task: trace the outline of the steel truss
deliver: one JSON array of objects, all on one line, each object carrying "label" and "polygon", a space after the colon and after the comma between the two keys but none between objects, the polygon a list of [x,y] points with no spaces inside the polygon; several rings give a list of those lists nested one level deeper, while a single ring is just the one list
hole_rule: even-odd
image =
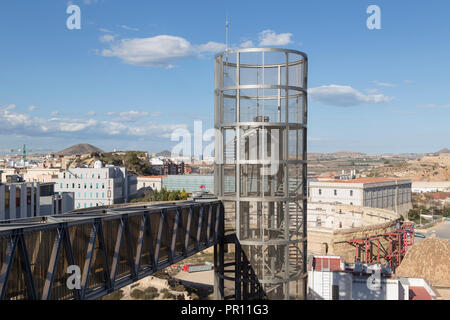
[{"label": "steel truss", "polygon": [[[219,243],[214,246],[215,283],[215,300],[260,300],[268,298],[264,289],[253,269],[235,233],[224,235]],[[231,246],[234,254],[231,259],[225,259],[226,246]],[[225,281],[228,281],[228,285],[225,285]]]},{"label": "steel truss", "polygon": [[393,232],[378,235],[360,239],[354,239],[346,241],[349,244],[355,247],[355,261],[359,260],[364,263],[378,263],[387,262],[393,271],[398,267],[406,254],[407,250],[413,245],[415,240],[414,227],[414,223],[403,223],[402,227]]},{"label": "steel truss", "polygon": [[[75,299],[97,299],[218,243],[222,235],[224,210],[221,201],[214,200],[194,203],[190,201],[166,204],[86,211],[46,217],[40,217],[6,221],[0,224],[0,260],[2,264],[0,274],[0,299],[40,299],[44,300]],[[71,264],[80,267],[80,288],[69,289],[67,281],[71,274],[66,271]]]}]

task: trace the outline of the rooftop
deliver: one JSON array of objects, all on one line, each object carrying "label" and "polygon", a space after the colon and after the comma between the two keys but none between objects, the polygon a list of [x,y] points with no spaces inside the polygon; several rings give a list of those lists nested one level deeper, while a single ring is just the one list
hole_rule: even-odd
[{"label": "rooftop", "polygon": [[388,178],[384,178],[366,177],[359,177],[357,178],[345,180],[335,179],[326,180],[322,180],[319,182],[323,182],[342,183],[374,183],[387,182],[402,181],[402,179]]}]

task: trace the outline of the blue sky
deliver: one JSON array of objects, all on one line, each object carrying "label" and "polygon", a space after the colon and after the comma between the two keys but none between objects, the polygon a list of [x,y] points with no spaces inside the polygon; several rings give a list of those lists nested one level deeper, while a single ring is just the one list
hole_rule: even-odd
[{"label": "blue sky", "polygon": [[[56,151],[76,143],[91,143],[107,151],[114,149],[136,149],[155,152],[171,148],[170,133],[177,128],[192,128],[195,120],[203,120],[203,130],[213,126],[213,55],[225,47],[225,18],[228,13],[230,24],[229,44],[234,47],[247,46],[285,47],[304,51],[309,57],[309,89],[308,148],[310,152],[330,152],[348,150],[370,153],[432,152],[450,146],[450,22],[448,18],[450,1],[416,1],[349,0],[343,1],[154,1],[86,0],[70,1],[81,8],[81,30],[69,30],[66,26],[68,0],[41,1],[5,0],[0,3],[0,153],[5,153],[26,143],[28,149],[37,152]],[[370,30],[366,27],[367,7],[374,4],[381,8],[381,30]]]}]

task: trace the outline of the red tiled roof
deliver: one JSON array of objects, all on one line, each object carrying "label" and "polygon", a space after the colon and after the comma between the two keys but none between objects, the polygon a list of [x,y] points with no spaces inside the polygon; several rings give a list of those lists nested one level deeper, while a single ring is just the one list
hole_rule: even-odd
[{"label": "red tiled roof", "polygon": [[429,195],[433,198],[431,199],[440,200],[445,200],[446,198],[450,198],[450,192],[434,192],[436,193],[432,193]]},{"label": "red tiled roof", "polygon": [[324,182],[343,183],[370,183],[385,182],[396,181],[397,179],[388,178],[384,178],[366,177],[360,177],[358,178],[346,180],[336,180],[322,181]]},{"label": "red tiled roof", "polygon": [[431,296],[425,288],[420,286],[410,286],[409,289],[409,300],[432,300]]}]

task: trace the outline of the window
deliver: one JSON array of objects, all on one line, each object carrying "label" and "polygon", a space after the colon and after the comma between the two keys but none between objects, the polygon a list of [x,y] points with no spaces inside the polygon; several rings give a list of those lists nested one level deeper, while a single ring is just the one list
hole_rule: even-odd
[{"label": "window", "polygon": [[100,179],[100,172],[98,175],[98,179]]},{"label": "window", "polygon": [[78,184],[78,188],[80,189],[81,188],[81,184]]},{"label": "window", "polygon": [[66,184],[66,188],[68,189],[69,188],[69,184]]},{"label": "window", "polygon": [[63,188],[63,184],[61,182],[60,184],[60,188],[62,189]]},{"label": "window", "polygon": [[96,198],[98,198],[98,193],[96,193]]},{"label": "window", "polygon": [[353,196],[353,190],[350,190],[350,196]]},{"label": "window", "polygon": [[85,182],[84,185],[85,190],[87,186]]},{"label": "window", "polygon": [[322,191],[323,190],[319,189],[319,195],[322,195]]},{"label": "window", "polygon": [[102,192],[102,198],[104,198],[104,192]]},{"label": "window", "polygon": [[90,183],[90,187],[92,190],[92,183]]},{"label": "window", "polygon": [[81,194],[82,193],[78,192],[78,198],[82,197],[81,196]]},{"label": "window", "polygon": [[73,182],[72,184],[72,188],[75,188],[75,184]]},{"label": "window", "polygon": [[337,196],[337,190],[335,188],[334,193],[334,195]]},{"label": "window", "polygon": [[104,183],[102,183],[102,189],[106,188],[105,187]]},{"label": "window", "polygon": [[83,174],[81,174],[80,176],[81,180],[83,178]]},{"label": "window", "polygon": [[100,184],[96,183],[96,189],[98,189],[99,185]]},{"label": "window", "polygon": [[94,172],[92,175],[92,178],[96,177],[95,176]]}]

